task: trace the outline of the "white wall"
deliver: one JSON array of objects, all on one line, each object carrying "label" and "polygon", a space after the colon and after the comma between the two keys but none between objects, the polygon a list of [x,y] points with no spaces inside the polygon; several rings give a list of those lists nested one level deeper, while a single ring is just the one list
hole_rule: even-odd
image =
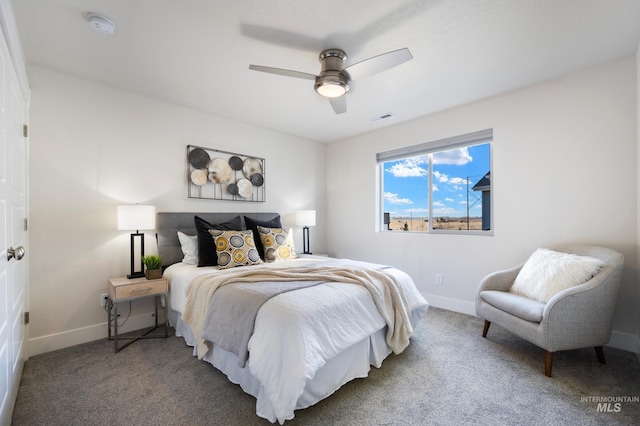
[{"label": "white wall", "polygon": [[[640,186],[640,44],[636,52],[636,99],[637,103],[636,114],[637,137],[636,154],[636,166],[637,178],[636,180]],[[640,195],[636,200],[637,212],[636,219],[637,223],[636,246],[638,261],[638,265],[640,265]],[[640,312],[636,311],[635,351],[640,361]],[[636,301],[640,301],[640,273],[637,272],[636,289]]]},{"label": "white wall", "polygon": [[[619,250],[625,255],[626,263],[611,345],[627,346],[637,332],[638,280],[637,204],[636,70],[634,57],[486,100],[445,111],[330,145],[327,151],[327,239],[330,254],[394,265],[407,271],[432,305],[473,314],[476,287],[483,276],[490,272],[519,264],[536,248],[567,242],[581,242],[599,244]],[[398,232],[375,233],[376,215],[376,153],[398,147],[450,137],[488,128],[494,129],[492,184],[494,193],[494,236],[429,235]],[[444,285],[435,285],[435,273],[443,273]]]},{"label": "white wall", "polygon": [[[32,95],[30,141],[31,145],[30,160],[31,209],[30,224],[30,355],[106,337],[106,314],[99,306],[99,294],[106,292],[107,278],[125,276],[129,271],[129,233],[116,231],[116,205],[137,202],[157,205],[157,211],[248,211],[281,212],[284,226],[294,226],[291,215],[300,208],[318,209],[318,223],[312,231],[313,250],[325,251],[324,227],[325,191],[325,145],[167,103],[36,67],[28,67]],[[188,143],[261,157],[266,159],[267,202],[262,203],[187,199],[186,147]],[[129,330],[151,321],[151,305],[139,302],[128,325]],[[153,233],[148,231],[145,245],[147,254],[156,250]],[[296,229],[296,243],[301,247],[301,231]]]}]

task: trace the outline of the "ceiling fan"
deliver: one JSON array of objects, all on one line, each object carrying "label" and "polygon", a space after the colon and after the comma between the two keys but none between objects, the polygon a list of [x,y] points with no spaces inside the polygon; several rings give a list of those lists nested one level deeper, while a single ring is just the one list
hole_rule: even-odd
[{"label": "ceiling fan", "polygon": [[321,70],[319,75],[284,69],[250,64],[249,69],[263,72],[315,81],[314,90],[320,95],[328,98],[335,113],[340,114],[346,112],[346,99],[344,95],[349,91],[349,83],[354,80],[363,78],[370,75],[381,72],[411,60],[412,56],[408,48],[404,48],[381,54],[343,68],[344,63],[347,57],[343,50],[335,48],[322,51],[319,56],[321,64]]}]

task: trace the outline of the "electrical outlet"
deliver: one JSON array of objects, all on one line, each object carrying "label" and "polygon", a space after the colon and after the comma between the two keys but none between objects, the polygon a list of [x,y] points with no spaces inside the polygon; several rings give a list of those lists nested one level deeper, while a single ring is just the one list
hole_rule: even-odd
[{"label": "electrical outlet", "polygon": [[443,275],[439,273],[435,275],[435,283],[438,285],[443,285]]},{"label": "electrical outlet", "polygon": [[102,293],[100,296],[100,307],[102,307],[106,306],[107,301],[108,297],[108,294],[106,293]]}]

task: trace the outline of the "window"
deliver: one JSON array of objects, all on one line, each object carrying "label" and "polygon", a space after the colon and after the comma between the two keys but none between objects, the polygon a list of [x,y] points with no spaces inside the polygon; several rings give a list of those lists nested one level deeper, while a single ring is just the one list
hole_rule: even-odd
[{"label": "window", "polygon": [[404,232],[453,233],[493,235],[491,175],[491,146],[493,138],[493,130],[486,130],[447,139],[398,149],[376,154],[379,166],[381,207],[379,217],[382,231]]}]

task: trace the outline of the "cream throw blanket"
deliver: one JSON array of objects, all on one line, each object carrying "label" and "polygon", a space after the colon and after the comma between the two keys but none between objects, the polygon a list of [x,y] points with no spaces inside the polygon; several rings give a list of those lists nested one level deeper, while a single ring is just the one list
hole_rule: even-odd
[{"label": "cream throw blanket", "polygon": [[227,270],[222,273],[207,274],[195,278],[187,290],[187,302],[181,318],[192,328],[197,344],[197,355],[201,360],[208,350],[208,346],[201,337],[208,307],[211,299],[217,288],[230,283],[245,282],[282,281],[326,281],[357,284],[364,286],[370,293],[380,314],[388,326],[386,341],[394,353],[401,353],[408,345],[413,331],[410,321],[410,313],[408,303],[402,288],[393,275],[381,269],[373,269],[354,266],[345,267],[327,266],[306,266],[290,269],[276,269],[257,265]]}]

